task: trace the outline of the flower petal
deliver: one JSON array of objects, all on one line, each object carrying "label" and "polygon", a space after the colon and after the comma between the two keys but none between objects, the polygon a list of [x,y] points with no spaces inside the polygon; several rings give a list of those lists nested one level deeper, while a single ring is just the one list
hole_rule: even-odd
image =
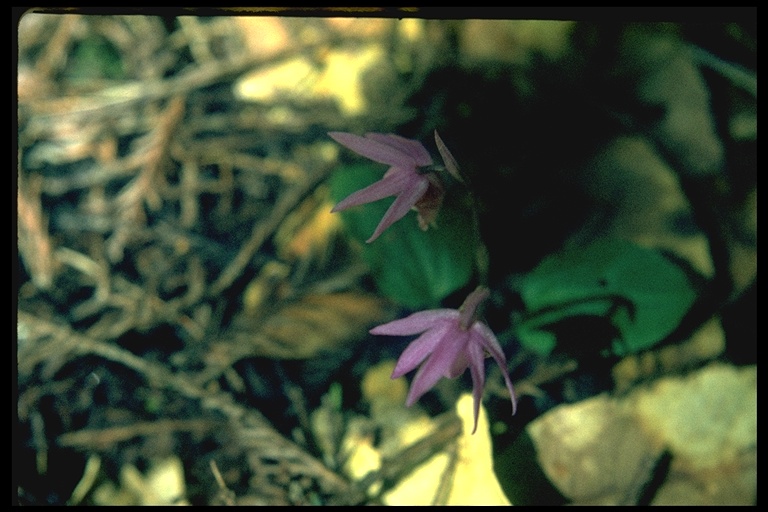
[{"label": "flower petal", "polygon": [[500,368],[510,395],[512,406],[512,413],[516,414],[517,402],[516,394],[510,378],[507,367],[507,362],[503,350],[495,336],[489,327],[480,321],[474,323],[471,330],[477,337],[476,339],[491,356],[496,362]]},{"label": "flower petal", "polygon": [[403,172],[393,172],[387,174],[380,180],[364,188],[353,193],[338,203],[330,212],[338,212],[356,206],[372,202],[394,195],[400,194],[413,181],[412,177]]},{"label": "flower petal", "polygon": [[392,380],[398,378],[411,371],[424,361],[428,355],[434,351],[440,341],[445,335],[447,331],[451,326],[451,321],[443,321],[424,333],[408,345],[399,358],[391,376]]},{"label": "flower petal", "polygon": [[410,406],[434,386],[439,379],[448,373],[457,357],[465,350],[469,339],[469,333],[459,329],[457,324],[452,323],[450,328],[445,332],[432,353],[417,372],[414,378],[406,400],[406,405]]},{"label": "flower petal", "polygon": [[474,417],[474,427],[472,433],[473,435],[477,428],[480,404],[482,399],[485,382],[485,366],[484,362],[485,356],[482,343],[474,337],[479,335],[473,331],[470,335],[472,338],[467,348],[467,354],[469,358],[469,367],[473,383]]},{"label": "flower petal", "polygon": [[424,194],[428,187],[428,180],[421,176],[417,176],[411,183],[407,184],[405,189],[400,193],[385,214],[371,237],[365,242],[369,243],[376,239],[383,231],[395,222],[405,216],[416,203]]},{"label": "flower petal", "polygon": [[451,366],[447,371],[444,376],[451,379],[456,378],[463,374],[465,370],[469,367],[470,361],[467,353],[463,352],[458,354]]},{"label": "flower petal", "polygon": [[451,309],[437,309],[431,310],[423,311],[412,314],[407,317],[389,322],[370,329],[370,334],[401,336],[421,333],[438,325],[443,321],[447,319],[453,319],[458,317],[458,311]]},{"label": "flower petal", "polygon": [[416,176],[397,197],[384,215],[373,233],[366,243],[370,243],[377,239],[387,228],[405,216],[424,193],[429,186],[429,182],[422,176]]},{"label": "flower petal", "polygon": [[367,133],[366,137],[381,143],[389,145],[410,156],[413,160],[416,166],[427,166],[433,163],[432,159],[425,147],[418,141],[409,139],[393,134]]},{"label": "flower petal", "polygon": [[458,164],[455,159],[438,134],[439,133],[435,130],[434,134],[436,143],[438,150],[449,173],[460,182],[464,183],[464,181],[459,170]]},{"label": "flower petal", "polygon": [[402,148],[368,137],[362,137],[354,134],[343,132],[328,132],[328,135],[340,144],[357,153],[365,157],[377,162],[400,167],[416,167],[416,162],[411,154],[402,150]]}]

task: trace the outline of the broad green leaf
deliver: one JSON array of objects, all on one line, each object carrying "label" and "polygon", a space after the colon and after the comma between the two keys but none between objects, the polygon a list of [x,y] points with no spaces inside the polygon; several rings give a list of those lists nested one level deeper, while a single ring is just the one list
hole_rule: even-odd
[{"label": "broad green leaf", "polygon": [[546,330],[534,328],[523,324],[516,329],[515,334],[523,346],[542,355],[546,355],[550,353],[555,349],[557,341],[554,334]]},{"label": "broad green leaf", "polygon": [[[365,243],[395,198],[387,198],[340,212],[350,235],[362,245],[363,257],[370,266],[376,283],[382,293],[393,300],[413,309],[435,306],[449,294],[467,283],[471,278],[477,246],[477,238],[473,230],[471,212],[465,204],[448,194],[436,221],[437,227],[424,232],[419,229],[415,212],[411,212],[391,226],[377,239],[369,244]],[[381,165],[358,164],[340,167],[335,171],[330,180],[332,197],[337,202],[353,192],[380,180],[385,170]]]},{"label": "broad green leaf", "polygon": [[546,356],[555,348],[557,340],[555,335],[549,327],[566,318],[571,317],[600,316],[599,317],[607,316],[613,305],[612,300],[595,298],[594,300],[588,300],[559,305],[553,308],[536,311],[535,314],[526,316],[524,320],[515,323],[514,333],[518,338],[523,346],[540,354]]},{"label": "broad green leaf", "polygon": [[522,281],[520,292],[527,310],[526,326],[517,330],[524,344],[542,353],[549,353],[549,343],[543,343],[529,333],[543,324],[542,317],[550,324],[566,317],[588,313],[594,314],[596,309],[607,307],[602,313],[614,323],[622,335],[622,340],[614,344],[613,350],[617,355],[644,350],[659,342],[676,327],[695,299],[696,293],[684,272],[659,252],[617,239],[602,239],[587,247],[570,250],[548,257]]}]

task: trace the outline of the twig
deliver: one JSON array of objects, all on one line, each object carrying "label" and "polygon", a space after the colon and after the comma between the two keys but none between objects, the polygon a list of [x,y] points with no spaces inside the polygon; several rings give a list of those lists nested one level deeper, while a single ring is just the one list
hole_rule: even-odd
[{"label": "twig", "polygon": [[167,107],[159,116],[159,122],[153,131],[147,135],[145,143],[140,145],[136,152],[143,155],[143,164],[139,175],[122,189],[115,199],[119,210],[135,207],[144,198],[149,206],[156,211],[160,206],[160,200],[156,184],[156,179],[159,173],[164,158],[168,155],[171,139],[185,112],[185,99],[179,96],[172,99]]},{"label": "twig", "polygon": [[44,421],[40,412],[36,410],[31,412],[30,417],[30,422],[32,433],[32,438],[36,451],[36,470],[39,475],[44,475],[47,473],[48,465],[48,443],[46,438]]},{"label": "twig", "polygon": [[58,17],[59,23],[46,45],[44,50],[41,55],[37,60],[34,68],[40,77],[50,78],[60,67],[66,63],[66,55],[69,49],[69,44],[76,29],[81,20],[80,15],[66,15]]},{"label": "twig", "polygon": [[734,84],[747,92],[756,98],[757,94],[757,79],[756,74],[752,71],[736,64],[727,61],[695,45],[689,45],[690,50],[694,59],[702,65],[711,69],[730,80]]},{"label": "twig", "polygon": [[326,178],[331,170],[332,166],[327,166],[318,172],[312,173],[306,182],[284,194],[274,207],[270,216],[264,221],[255,225],[249,238],[241,247],[237,254],[210,286],[207,295],[212,296],[218,295],[226,289],[238,278],[265,241],[269,238],[280,225],[284,218]]},{"label": "twig", "polygon": [[145,436],[151,436],[176,431],[204,432],[212,430],[221,424],[209,419],[178,420],[172,419],[160,419],[150,422],[141,422],[132,424],[109,427],[101,429],[84,429],[72,432],[66,432],[58,437],[57,442],[60,446],[96,450],[106,450],[117,443],[129,440],[136,437]]},{"label": "twig", "polygon": [[220,472],[215,460],[211,459],[209,462],[210,468],[219,488],[216,498],[223,504],[229,506],[234,506],[236,496],[234,492],[227,487],[223,477]]},{"label": "twig", "polygon": [[207,32],[201,25],[196,17],[190,16],[180,16],[176,18],[180,26],[181,30],[188,42],[188,46],[195,60],[200,63],[206,63],[215,60],[210,50]]},{"label": "twig", "polygon": [[29,101],[23,104],[31,109],[33,113],[40,116],[85,115],[97,113],[105,109],[121,106],[129,106],[136,102],[162,99],[176,95],[185,95],[195,90],[229,80],[247,71],[279,62],[293,56],[299,51],[316,51],[345,42],[355,41],[355,37],[330,37],[299,48],[289,47],[266,57],[261,55],[245,54],[229,61],[215,60],[183,72],[176,76],[165,80],[128,82],[104,89],[95,94]]},{"label": "twig", "polygon": [[447,503],[453,488],[454,479],[459,460],[458,447],[456,443],[454,443],[447,446],[448,462],[441,476],[439,484],[432,501],[431,505],[443,505]]},{"label": "twig", "polygon": [[107,253],[112,261],[119,261],[122,257],[125,246],[138,225],[144,224],[145,220],[144,212],[141,206],[142,201],[146,201],[150,208],[156,211],[161,207],[162,201],[159,195],[159,188],[157,182],[161,172],[162,163],[167,156],[171,138],[184,113],[184,97],[175,97],[160,116],[160,121],[156,128],[147,136],[146,141],[142,148],[136,151],[143,154],[143,165],[137,176],[127,185],[120,192],[114,199],[121,222],[117,226],[114,232],[107,242]]},{"label": "twig", "polygon": [[17,202],[19,237],[18,246],[22,259],[30,274],[35,285],[44,290],[48,289],[52,285],[54,270],[51,239],[48,233],[46,220],[43,215],[40,197],[40,193],[42,178],[33,176],[30,180],[23,179],[21,171],[18,176]]},{"label": "twig", "polygon": [[72,492],[70,497],[67,501],[67,505],[75,505],[79,504],[92,488],[99,476],[101,467],[101,458],[97,455],[93,454],[88,458],[82,477],[75,488]]},{"label": "twig", "polygon": [[20,310],[19,319],[24,322],[41,327],[57,334],[57,342],[62,350],[66,350],[85,355],[96,355],[125,366],[143,375],[151,385],[175,391],[188,398],[199,400],[204,408],[213,410],[222,414],[231,422],[242,445],[257,451],[261,456],[290,461],[293,470],[316,481],[324,493],[334,497],[339,503],[351,503],[347,497],[360,497],[354,485],[349,483],[346,479],[327,468],[324,464],[284,437],[272,427],[259,411],[237,404],[228,394],[209,392],[195,385],[192,379],[182,374],[171,373],[165,366],[149,362],[115,345],[108,344],[74,332],[68,326],[58,325]]}]

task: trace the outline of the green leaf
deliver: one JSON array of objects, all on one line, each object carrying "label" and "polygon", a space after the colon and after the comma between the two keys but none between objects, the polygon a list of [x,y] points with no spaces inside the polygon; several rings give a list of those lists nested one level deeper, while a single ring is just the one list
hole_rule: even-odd
[{"label": "green leaf", "polygon": [[526,318],[517,332],[523,344],[541,353],[549,353],[551,343],[542,343],[541,338],[530,333],[536,329],[570,316],[598,313],[610,319],[620,332],[622,339],[613,344],[612,350],[618,355],[644,350],[659,342],[677,326],[696,298],[696,293],[684,272],[659,252],[617,239],[603,239],[583,248],[569,250],[549,257],[522,280],[520,292],[527,311]]},{"label": "green leaf", "polygon": [[66,73],[72,81],[86,81],[96,79],[121,79],[124,75],[123,64],[119,51],[107,40],[99,36],[89,36],[75,45]]},{"label": "green leaf", "polygon": [[[442,299],[452,292],[465,285],[471,278],[478,241],[473,229],[471,211],[467,205],[448,194],[436,221],[437,227],[424,231],[419,230],[415,212],[411,212],[391,226],[377,239],[370,244],[364,243],[371,235],[394,199],[388,198],[340,212],[350,236],[362,244],[362,253],[382,294],[403,305],[415,309],[437,306]],[[358,164],[341,167],[335,171],[330,180],[332,198],[337,202],[354,192],[381,179],[385,170],[379,165]]]},{"label": "green leaf", "polygon": [[550,354],[555,349],[557,342],[556,336],[553,333],[546,330],[534,328],[522,323],[516,329],[515,334],[523,346],[543,356]]}]

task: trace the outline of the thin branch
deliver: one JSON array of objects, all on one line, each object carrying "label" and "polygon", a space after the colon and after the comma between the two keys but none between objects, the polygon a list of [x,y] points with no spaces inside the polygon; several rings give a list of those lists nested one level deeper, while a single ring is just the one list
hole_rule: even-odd
[{"label": "thin branch", "polygon": [[229,420],[235,429],[242,446],[255,450],[262,456],[293,461],[292,468],[316,481],[326,494],[337,497],[340,502],[349,503],[348,498],[360,496],[353,485],[275,430],[259,411],[235,403],[231,396],[221,392],[211,392],[197,386],[192,379],[183,374],[170,372],[165,366],[147,361],[115,345],[109,344],[74,332],[69,327],[57,324],[20,310],[18,320],[58,334],[57,343],[62,350],[84,355],[96,355],[125,366],[143,375],[152,386],[172,390],[190,399],[199,400],[203,408],[213,410],[222,414]]},{"label": "thin branch", "polygon": [[142,422],[99,429],[88,428],[72,432],[66,432],[58,437],[57,442],[60,446],[101,451],[107,450],[117,443],[126,441],[136,437],[145,436],[152,436],[179,431],[204,433],[221,426],[221,423],[208,419],[179,420],[173,419],[160,419],[149,422]]},{"label": "thin branch", "polygon": [[212,296],[218,295],[228,288],[241,274],[264,243],[275,231],[280,225],[286,216],[292,211],[322,182],[326,179],[332,169],[331,165],[327,166],[318,172],[312,173],[307,181],[301,185],[288,191],[282,196],[274,207],[270,216],[264,221],[254,225],[251,235],[241,247],[237,254],[210,286],[207,295]]},{"label": "thin branch", "polygon": [[21,104],[30,108],[33,113],[40,116],[87,115],[97,113],[109,108],[130,106],[137,102],[162,99],[177,95],[186,95],[192,91],[232,79],[245,72],[280,62],[294,56],[299,51],[319,51],[332,46],[355,41],[354,37],[330,37],[299,48],[289,46],[267,57],[247,53],[227,61],[218,60],[207,62],[192,69],[188,69],[173,77],[164,80],[127,82],[104,89],[94,94],[36,100]]}]

